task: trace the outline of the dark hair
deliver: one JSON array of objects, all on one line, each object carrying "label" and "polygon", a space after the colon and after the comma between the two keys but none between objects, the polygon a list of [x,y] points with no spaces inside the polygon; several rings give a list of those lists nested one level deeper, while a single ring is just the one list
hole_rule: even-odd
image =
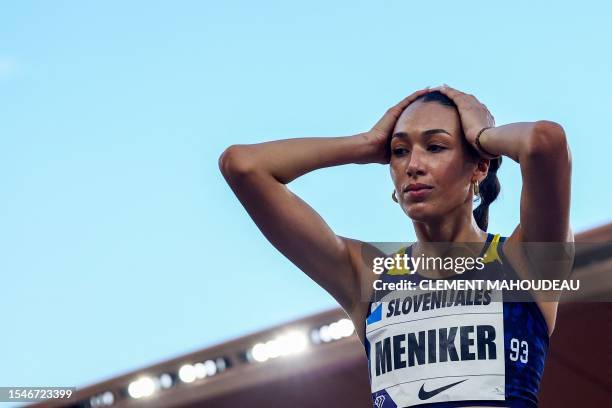
[{"label": "dark hair", "polygon": [[[487,176],[479,185],[479,204],[477,208],[473,210],[473,215],[478,225],[483,231],[487,231],[489,218],[489,206],[498,196],[501,189],[500,183],[497,177],[497,171],[501,165],[502,161],[502,156],[498,158],[490,160],[490,163]],[[435,102],[457,109],[456,105],[450,98],[438,91],[433,91],[420,96],[414,101],[431,102]],[[475,157],[480,156],[474,148],[470,146],[470,150]]]}]

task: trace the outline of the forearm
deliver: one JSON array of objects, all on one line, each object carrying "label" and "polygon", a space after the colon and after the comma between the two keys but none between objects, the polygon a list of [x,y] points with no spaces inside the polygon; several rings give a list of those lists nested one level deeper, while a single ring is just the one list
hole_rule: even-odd
[{"label": "forearm", "polygon": [[516,122],[488,129],[483,132],[480,137],[480,144],[486,151],[492,154],[507,156],[520,164],[521,158],[528,154],[535,133],[537,122]]},{"label": "forearm", "polygon": [[354,163],[366,163],[375,152],[365,133],[352,136],[326,137],[311,137],[288,139],[245,145],[234,145],[227,149],[222,156],[220,162],[227,155],[234,155],[232,159],[234,167],[241,168],[243,172],[266,172],[284,184],[288,183],[302,175],[317,169],[333,166]]}]

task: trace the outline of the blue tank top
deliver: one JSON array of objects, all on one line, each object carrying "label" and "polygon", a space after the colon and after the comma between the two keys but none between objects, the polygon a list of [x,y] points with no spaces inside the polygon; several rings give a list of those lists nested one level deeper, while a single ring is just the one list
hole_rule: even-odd
[{"label": "blue tank top", "polygon": [[[403,291],[398,297],[398,292],[377,292],[378,297],[370,302],[366,319],[364,344],[367,357],[373,404],[374,408],[418,407],[437,408],[449,408],[484,405],[517,408],[537,408],[539,388],[549,344],[548,327],[536,302],[508,302],[503,290],[497,292],[468,289],[430,292]],[[472,270],[446,279],[498,279],[516,275],[504,255],[502,247],[506,237],[489,233],[481,254],[485,267],[481,270]],[[425,278],[418,274],[395,273],[393,269],[384,272],[379,279],[385,282],[411,281],[417,283]],[[401,250],[409,255],[411,248]],[[496,298],[504,301],[491,301]]]}]

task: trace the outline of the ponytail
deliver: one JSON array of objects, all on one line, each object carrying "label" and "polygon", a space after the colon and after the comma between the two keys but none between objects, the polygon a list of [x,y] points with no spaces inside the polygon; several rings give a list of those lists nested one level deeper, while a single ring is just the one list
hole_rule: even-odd
[{"label": "ponytail", "polygon": [[490,163],[488,173],[486,177],[479,185],[479,194],[480,198],[478,207],[473,210],[473,215],[478,225],[483,231],[487,231],[489,218],[489,206],[498,196],[501,189],[501,186],[496,174],[501,164],[502,157],[498,157],[498,158],[490,160]]}]

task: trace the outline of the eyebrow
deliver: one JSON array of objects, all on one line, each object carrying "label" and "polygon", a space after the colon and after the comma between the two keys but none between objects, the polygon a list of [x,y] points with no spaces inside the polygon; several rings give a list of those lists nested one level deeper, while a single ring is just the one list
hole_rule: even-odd
[{"label": "eyebrow", "polygon": [[[449,132],[443,129],[438,128],[436,129],[429,129],[422,132],[421,131],[421,136],[429,137],[435,134],[444,133],[450,136],[452,136]],[[406,138],[409,136],[408,133],[404,132],[397,132],[391,137],[393,138],[398,137],[402,138]]]}]

